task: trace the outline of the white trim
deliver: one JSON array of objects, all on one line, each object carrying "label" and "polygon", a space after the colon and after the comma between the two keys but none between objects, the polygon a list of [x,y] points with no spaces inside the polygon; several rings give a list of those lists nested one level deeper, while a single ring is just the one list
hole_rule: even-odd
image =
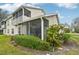
[{"label": "white trim", "polygon": [[41,39],[44,40],[44,22],[41,16]]},{"label": "white trim", "polygon": [[45,16],[47,17],[52,16],[56,16],[57,14],[58,13],[54,13],[50,14],[46,14]]},{"label": "white trim", "polygon": [[29,36],[30,34],[30,22],[28,22],[28,26],[29,30],[28,29],[29,32]]},{"label": "white trim", "polygon": [[[22,20],[24,20],[24,8],[22,8]],[[23,29],[21,29],[22,33],[23,34],[24,34],[22,30],[23,30],[24,30],[23,25],[23,22],[21,25],[23,26],[21,28]]]},{"label": "white trim", "polygon": [[23,12],[23,15],[22,16],[24,21],[24,8],[22,8]]}]

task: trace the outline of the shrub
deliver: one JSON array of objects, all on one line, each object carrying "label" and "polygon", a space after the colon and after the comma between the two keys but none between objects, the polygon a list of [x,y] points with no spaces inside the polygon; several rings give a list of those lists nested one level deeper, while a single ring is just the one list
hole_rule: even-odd
[{"label": "shrub", "polygon": [[65,33],[70,33],[70,29],[68,28],[64,28]]},{"label": "shrub", "polygon": [[50,50],[50,44],[47,42],[43,41],[38,38],[34,36],[24,35],[16,35],[15,37],[14,35],[15,42],[20,45],[26,47],[39,50]]},{"label": "shrub", "polygon": [[63,28],[65,28],[61,25],[54,25],[50,27],[49,29],[48,27],[47,34],[48,39],[47,37],[47,42],[49,42],[51,46],[55,49],[55,48],[60,47],[63,41]]},{"label": "shrub", "polygon": [[65,34],[64,27],[63,25],[52,25],[49,29],[48,27],[47,33],[47,37],[48,37],[46,41],[50,43],[50,44],[54,49],[58,47],[61,47],[64,42],[67,42],[70,36],[67,34]]},{"label": "shrub", "polygon": [[63,40],[64,42],[62,43],[67,43],[68,39],[69,41],[70,35],[70,34],[65,33],[63,36]]}]

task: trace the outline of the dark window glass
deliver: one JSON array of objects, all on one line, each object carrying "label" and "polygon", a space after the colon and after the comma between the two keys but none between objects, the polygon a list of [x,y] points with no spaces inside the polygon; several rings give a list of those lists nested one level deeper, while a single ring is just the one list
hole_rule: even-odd
[{"label": "dark window glass", "polygon": [[14,34],[14,29],[12,29],[12,34]]},{"label": "dark window glass", "polygon": [[15,14],[13,14],[13,19],[15,19]]},{"label": "dark window glass", "polygon": [[23,15],[22,9],[21,8],[18,12],[18,17]]},{"label": "dark window glass", "polygon": [[7,33],[9,33],[9,29],[8,28]]},{"label": "dark window glass", "polygon": [[21,34],[21,28],[19,26],[18,31],[18,33]]},{"label": "dark window glass", "polygon": [[31,12],[29,10],[25,9],[24,10],[24,15],[28,17],[31,17]]},{"label": "dark window glass", "polygon": [[23,15],[22,9],[20,9],[20,10],[13,14],[13,19],[18,18],[18,17]]},{"label": "dark window glass", "polygon": [[16,18],[18,18],[18,12],[16,12],[15,17]]}]

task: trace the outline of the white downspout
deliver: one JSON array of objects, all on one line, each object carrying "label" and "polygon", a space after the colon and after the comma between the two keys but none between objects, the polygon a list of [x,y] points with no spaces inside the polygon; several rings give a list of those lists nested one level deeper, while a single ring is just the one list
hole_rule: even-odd
[{"label": "white downspout", "polygon": [[44,22],[41,16],[41,39],[44,40]]},{"label": "white downspout", "polygon": [[[22,22],[24,21],[24,8],[22,8],[23,12],[22,18]],[[24,32],[24,27],[22,23],[22,33],[23,34],[24,34],[23,30]]]}]

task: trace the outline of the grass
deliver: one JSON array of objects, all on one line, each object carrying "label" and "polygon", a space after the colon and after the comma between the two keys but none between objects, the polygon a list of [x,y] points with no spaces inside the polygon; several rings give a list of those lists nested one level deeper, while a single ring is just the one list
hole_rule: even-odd
[{"label": "grass", "polygon": [[65,55],[79,55],[79,50],[77,49],[72,49],[66,52],[65,51]]},{"label": "grass", "polygon": [[68,51],[67,51],[62,54],[71,55],[79,55],[79,33],[67,33],[70,34],[70,41],[74,42],[77,46],[74,48],[74,47]]},{"label": "grass", "polygon": [[11,39],[10,40],[11,37],[10,36],[0,35],[0,55],[19,55],[24,54],[22,55],[27,54],[31,54],[31,53],[24,51],[20,50],[20,49],[15,47],[10,43]]},{"label": "grass", "polygon": [[[34,49],[27,51],[29,50],[23,50],[12,45],[11,42],[11,37],[10,36],[0,35],[0,55],[30,55],[36,53],[34,54],[38,54],[38,51],[35,50],[32,50]],[[70,34],[70,41],[72,41],[76,43],[77,45],[77,47],[69,50],[67,51],[62,52],[61,50],[62,54],[65,55],[79,55],[79,34],[75,33],[67,33]],[[41,53],[41,54],[45,51],[40,51],[42,52],[39,51]],[[51,53],[53,53],[52,51]],[[58,54],[60,54],[59,52]],[[56,51],[55,50],[55,52],[56,52]]]},{"label": "grass", "polygon": [[67,33],[70,34],[70,40],[74,42],[79,45],[79,33]]}]

